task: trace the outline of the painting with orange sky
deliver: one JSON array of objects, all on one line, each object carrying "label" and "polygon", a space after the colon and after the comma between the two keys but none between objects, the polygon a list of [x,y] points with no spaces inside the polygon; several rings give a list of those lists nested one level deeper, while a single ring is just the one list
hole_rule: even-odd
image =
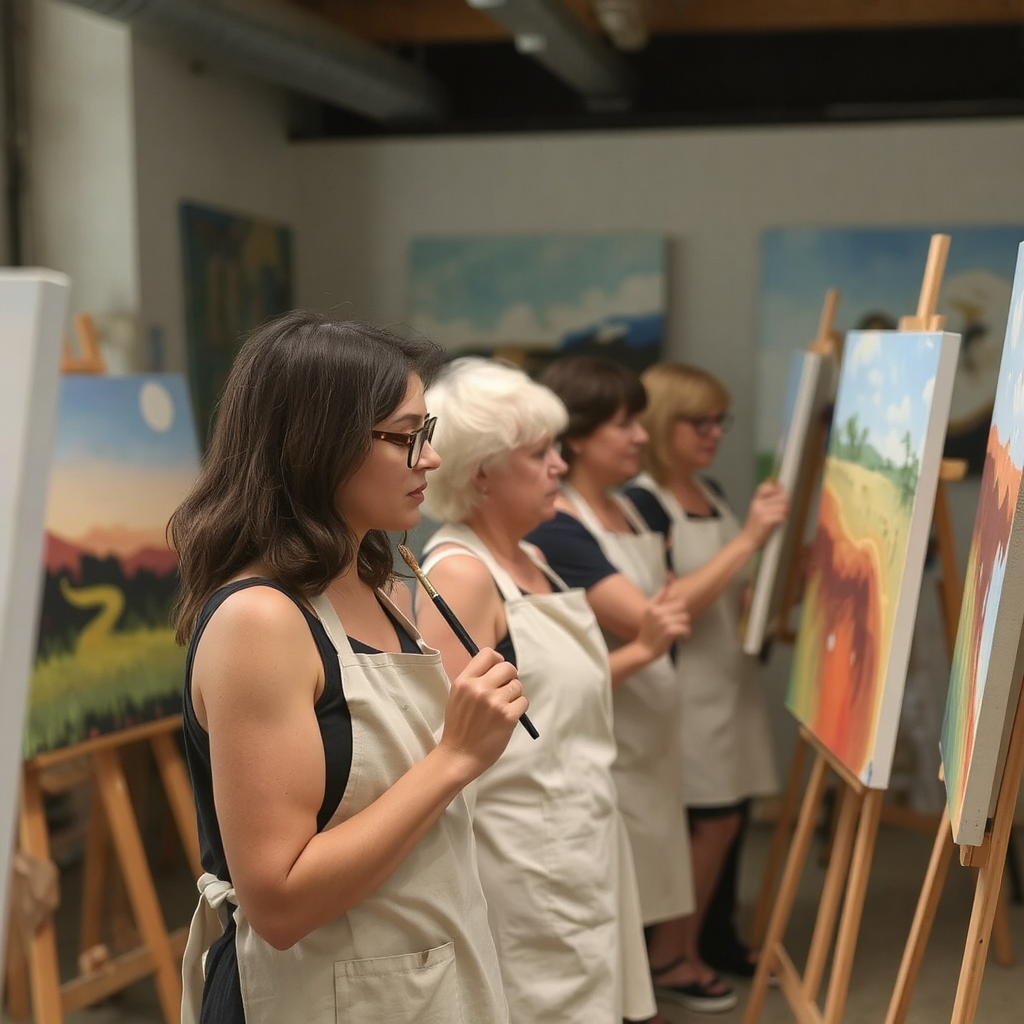
[{"label": "painting with orange sky", "polygon": [[787,706],[834,757],[868,786],[883,789],[888,786],[959,347],[958,334],[867,331],[847,334],[823,480],[818,522],[812,546]]},{"label": "painting with orange sky", "polygon": [[58,417],[45,516],[44,583],[24,745],[27,757],[178,712],[185,652],[175,644],[168,613],[177,587],[177,561],[165,538],[166,523],[198,474],[199,453],[185,379],[178,374],[62,377]]},{"label": "painting with orange sky", "polygon": [[1024,242],[1019,246],[1016,270],[970,550],[940,745],[949,812],[955,843],[980,846],[992,810],[1021,679],[1021,639],[1024,626],[1024,527],[1022,523],[1024,448]]}]

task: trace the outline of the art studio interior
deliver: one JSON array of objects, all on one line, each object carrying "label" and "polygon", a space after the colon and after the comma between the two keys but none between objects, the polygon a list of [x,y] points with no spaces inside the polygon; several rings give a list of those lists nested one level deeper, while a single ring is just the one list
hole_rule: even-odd
[{"label": "art studio interior", "polygon": [[[1019,1020],[1024,977],[1024,842],[1015,821],[1024,756],[1024,520],[1024,99],[1024,4],[1019,0],[784,0],[0,0],[0,348],[11,364],[0,380],[0,890],[4,985],[0,1024],[407,1020],[431,1024],[681,1024],[708,1019],[735,1024],[1001,1024]],[[308,670],[305,698],[279,696]]]}]

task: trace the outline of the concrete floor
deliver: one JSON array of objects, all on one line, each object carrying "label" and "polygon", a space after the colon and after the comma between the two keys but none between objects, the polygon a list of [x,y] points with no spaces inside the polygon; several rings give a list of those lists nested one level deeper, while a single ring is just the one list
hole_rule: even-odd
[{"label": "concrete floor", "polygon": [[[933,837],[883,825],[879,834],[844,1020],[846,1024],[883,1024],[891,993],[930,853]],[[908,1024],[938,1024],[950,1019],[973,897],[972,874],[954,859],[907,1020]],[[976,1020],[985,1024],[1016,1024],[1024,1019],[1024,907],[1010,905],[1009,916],[1019,963],[1007,969],[989,961]],[[66,1018],[68,1024],[160,1024],[161,1020],[153,982],[145,979],[101,1006],[73,1013]],[[800,893],[786,937],[786,946],[798,966],[802,966],[812,932],[824,870],[814,857],[804,872]],[[194,904],[194,885],[181,866],[162,873],[158,882],[169,928],[188,923]],[[771,833],[766,826],[753,826],[749,836],[742,881],[742,897],[748,913],[755,900]],[[58,920],[67,974],[73,969],[77,923],[72,908],[77,904],[78,869],[65,870],[63,909]],[[741,998],[737,1009],[721,1014],[697,1014],[666,1004],[662,1011],[676,1024],[689,1024],[701,1020],[738,1024],[743,1019],[749,983],[737,983]],[[759,1024],[790,1024],[796,1019],[779,990],[770,989]],[[0,1013],[2,1024],[9,1024],[10,1018]]]}]

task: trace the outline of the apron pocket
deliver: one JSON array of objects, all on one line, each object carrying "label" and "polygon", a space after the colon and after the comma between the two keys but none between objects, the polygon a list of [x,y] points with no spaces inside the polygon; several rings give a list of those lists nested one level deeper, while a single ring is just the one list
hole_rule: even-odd
[{"label": "apron pocket", "polygon": [[384,957],[335,962],[334,968],[337,1021],[365,1024],[452,1024],[462,1020],[459,996],[454,943],[450,943],[420,952]]}]

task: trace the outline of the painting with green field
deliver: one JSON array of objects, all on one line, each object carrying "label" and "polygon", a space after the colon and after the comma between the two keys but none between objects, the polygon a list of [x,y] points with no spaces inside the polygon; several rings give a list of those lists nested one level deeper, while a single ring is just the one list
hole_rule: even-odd
[{"label": "painting with green field", "polygon": [[119,376],[64,376],[61,381],[58,418],[45,517],[44,580],[37,644],[24,740],[26,758],[180,712],[184,653],[175,643],[169,615],[177,586],[177,563],[164,535],[167,521],[194,481],[199,469],[199,450],[184,377],[173,373]]},{"label": "painting with green field", "polygon": [[811,550],[787,706],[827,749],[868,787],[885,789],[889,782],[956,367],[960,337],[956,334],[869,331],[848,333],[824,470],[817,527]]}]

